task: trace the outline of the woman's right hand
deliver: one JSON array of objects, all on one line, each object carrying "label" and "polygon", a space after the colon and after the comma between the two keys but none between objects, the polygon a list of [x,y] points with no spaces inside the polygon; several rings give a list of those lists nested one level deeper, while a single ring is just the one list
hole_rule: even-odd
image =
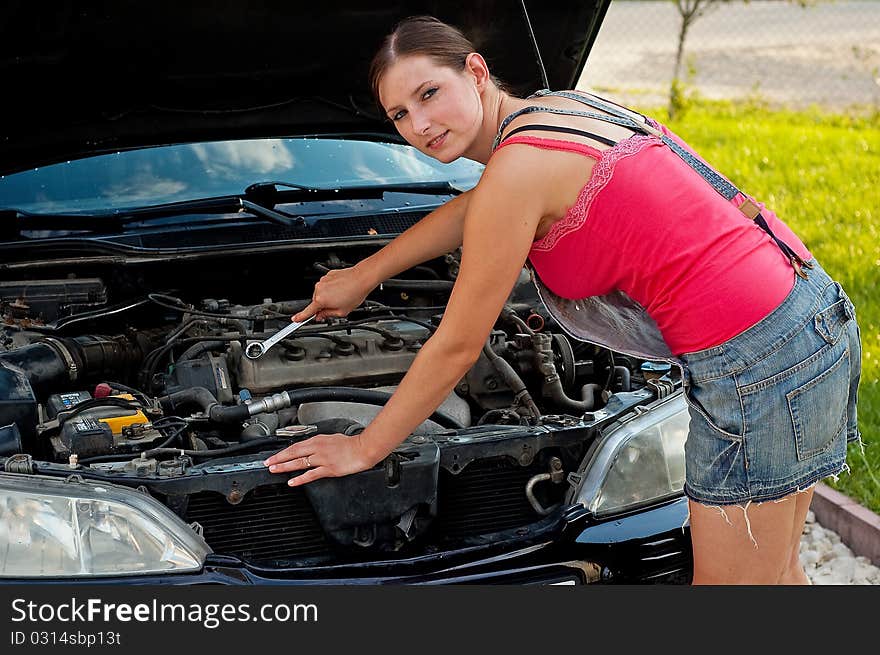
[{"label": "woman's right hand", "polygon": [[363,302],[375,286],[358,267],[353,267],[329,270],[315,285],[311,303],[292,317],[292,321],[300,322],[314,314],[316,320],[321,321],[328,317],[344,317]]}]

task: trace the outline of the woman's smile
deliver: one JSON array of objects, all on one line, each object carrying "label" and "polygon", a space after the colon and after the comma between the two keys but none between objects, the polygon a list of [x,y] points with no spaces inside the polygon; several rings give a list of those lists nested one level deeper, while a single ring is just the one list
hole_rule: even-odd
[{"label": "woman's smile", "polygon": [[431,140],[426,144],[428,149],[435,150],[440,148],[445,143],[446,137],[448,134],[448,129],[442,133]]}]

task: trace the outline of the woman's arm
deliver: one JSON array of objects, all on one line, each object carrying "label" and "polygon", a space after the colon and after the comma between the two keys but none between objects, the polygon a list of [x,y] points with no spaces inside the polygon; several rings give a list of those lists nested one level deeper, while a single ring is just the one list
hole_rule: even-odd
[{"label": "woman's arm", "polygon": [[511,147],[499,152],[491,161],[469,199],[463,227],[463,255],[460,270],[442,320],[437,330],[421,349],[391,399],[360,435],[318,435],[281,451],[266,461],[271,471],[279,473],[312,468],[289,481],[293,487],[324,477],[345,475],[369,468],[385,457],[437,408],[476,360],[522,269],[544,210],[545,199],[551,193],[549,176],[536,173],[541,167],[540,150]]},{"label": "woman's arm", "polygon": [[430,213],[378,251],[350,268],[331,270],[316,283],[312,301],[309,305],[292,317],[293,321],[301,321],[316,314],[319,321],[329,316],[344,316],[360,304],[376,286],[401,272],[430,259],[455,250],[462,244],[462,228],[472,189],[455,197]]},{"label": "woman's arm", "polygon": [[380,250],[355,265],[369,281],[373,282],[373,287],[386,280],[414,266],[452,251],[462,245],[462,233],[465,216],[473,188],[448,201],[402,233]]}]

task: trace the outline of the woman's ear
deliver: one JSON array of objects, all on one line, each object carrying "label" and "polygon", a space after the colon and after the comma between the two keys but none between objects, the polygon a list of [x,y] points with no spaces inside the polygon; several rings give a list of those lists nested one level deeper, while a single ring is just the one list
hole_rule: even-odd
[{"label": "woman's ear", "polygon": [[491,77],[485,60],[479,53],[473,52],[467,55],[465,62],[465,71],[473,77],[479,90],[483,90],[491,80]]}]

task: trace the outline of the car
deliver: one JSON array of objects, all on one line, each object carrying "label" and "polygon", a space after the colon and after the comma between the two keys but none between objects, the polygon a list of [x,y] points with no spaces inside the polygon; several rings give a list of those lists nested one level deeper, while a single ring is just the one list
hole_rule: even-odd
[{"label": "car", "polygon": [[404,143],[371,101],[366,69],[373,52],[398,18],[427,13],[463,28],[514,92],[575,87],[609,1],[520,3],[330,2],[319,8],[264,1],[137,6],[80,0],[4,4],[2,54],[6,82],[0,176],[0,581],[13,582],[200,584],[552,584],[689,583],[693,568],[684,481],[684,449],[689,417],[677,366],[580,340],[567,333],[538,293],[534,277],[525,267],[476,362],[434,414],[384,460],[368,471],[291,488],[262,464],[268,455],[319,432],[358,433],[377,414],[440,321],[459,269],[460,248],[384,281],[349,317],[310,322],[254,359],[248,349],[273,335],[310,301],[315,282],[328,270],[351,266],[478,181],[483,166],[465,159],[444,166]]}]

